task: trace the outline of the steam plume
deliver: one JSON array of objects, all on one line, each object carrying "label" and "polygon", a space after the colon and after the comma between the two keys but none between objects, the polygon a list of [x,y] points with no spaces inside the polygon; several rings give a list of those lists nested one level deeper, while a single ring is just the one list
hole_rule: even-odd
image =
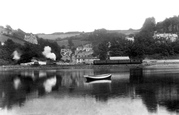
[{"label": "steam plume", "polygon": [[51,47],[47,46],[46,47],[45,45],[44,50],[42,53],[45,57],[53,60],[56,60],[56,55],[55,54],[51,52]]},{"label": "steam plume", "polygon": [[4,42],[1,42],[1,45],[4,46]]},{"label": "steam plume", "polygon": [[18,53],[19,52],[15,50],[12,54],[13,56],[14,61],[15,60],[19,60],[21,55],[22,54]]}]

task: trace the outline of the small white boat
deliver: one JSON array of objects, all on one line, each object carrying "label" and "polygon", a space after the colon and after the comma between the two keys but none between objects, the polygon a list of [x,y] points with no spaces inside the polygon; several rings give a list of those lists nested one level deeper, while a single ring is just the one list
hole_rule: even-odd
[{"label": "small white boat", "polygon": [[84,77],[88,80],[98,80],[111,79],[112,74],[102,74],[100,75],[84,75]]}]

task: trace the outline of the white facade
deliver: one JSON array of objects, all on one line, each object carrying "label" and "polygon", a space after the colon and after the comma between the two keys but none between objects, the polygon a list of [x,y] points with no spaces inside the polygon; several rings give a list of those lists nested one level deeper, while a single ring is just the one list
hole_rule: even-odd
[{"label": "white facade", "polygon": [[156,33],[158,34],[154,34],[153,38],[154,36],[154,39],[162,39],[162,38],[166,40],[170,40],[172,42],[177,41],[175,40],[179,37],[178,36],[177,34],[165,33]]},{"label": "white facade", "polygon": [[71,49],[61,49],[61,54],[62,58],[61,59],[65,61],[69,60],[70,61],[71,60],[71,56],[72,52]]},{"label": "white facade", "polygon": [[25,35],[24,40],[33,44],[38,44],[38,42],[36,36],[32,34],[28,35]]},{"label": "white facade", "polygon": [[129,56],[113,56],[115,57],[110,57],[110,60],[130,60]]},{"label": "white facade", "polygon": [[77,64],[82,63],[89,64],[93,64],[94,60],[100,60],[98,58],[94,57],[87,57],[85,58],[77,58],[76,61]]},{"label": "white facade", "polygon": [[128,37],[127,35],[126,39],[130,41],[134,42],[134,37]]}]

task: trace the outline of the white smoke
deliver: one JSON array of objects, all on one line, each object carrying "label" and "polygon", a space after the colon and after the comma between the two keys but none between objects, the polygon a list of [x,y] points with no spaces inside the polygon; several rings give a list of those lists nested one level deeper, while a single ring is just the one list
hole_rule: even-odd
[{"label": "white smoke", "polygon": [[47,46],[46,47],[45,45],[44,50],[42,53],[45,57],[53,60],[56,60],[56,55],[55,54],[51,52],[51,47]]},{"label": "white smoke", "polygon": [[1,42],[1,45],[4,46],[4,42]]},{"label": "white smoke", "polygon": [[13,56],[14,61],[15,60],[19,60],[21,55],[22,54],[18,53],[19,52],[15,50],[12,54]]}]

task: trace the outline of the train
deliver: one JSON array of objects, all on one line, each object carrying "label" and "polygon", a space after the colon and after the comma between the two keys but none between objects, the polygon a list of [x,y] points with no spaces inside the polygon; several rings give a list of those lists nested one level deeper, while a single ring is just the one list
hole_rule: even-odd
[{"label": "train", "polygon": [[108,65],[121,64],[142,64],[142,60],[140,59],[130,59],[128,60],[94,60],[93,64],[96,65]]}]

